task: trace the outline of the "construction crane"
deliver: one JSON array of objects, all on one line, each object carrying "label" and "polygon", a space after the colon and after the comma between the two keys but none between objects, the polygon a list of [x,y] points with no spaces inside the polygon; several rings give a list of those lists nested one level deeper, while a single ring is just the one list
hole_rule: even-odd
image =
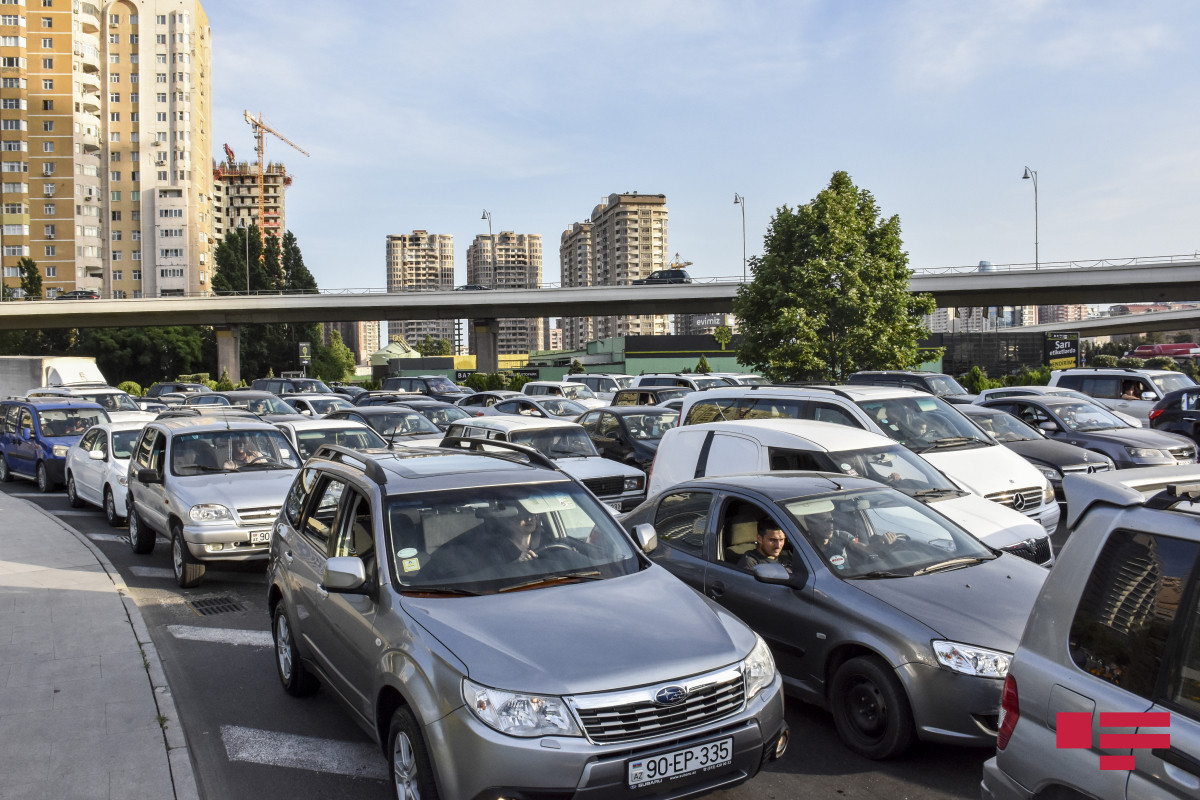
[{"label": "construction crane", "polygon": [[260,229],[265,228],[265,199],[264,176],[265,163],[264,154],[264,133],[270,133],[306,156],[310,156],[310,154],[290,140],[264,123],[260,114],[256,119],[247,109],[244,113],[245,120],[253,129],[256,141],[256,151],[258,162],[258,168],[257,175],[259,223]]}]

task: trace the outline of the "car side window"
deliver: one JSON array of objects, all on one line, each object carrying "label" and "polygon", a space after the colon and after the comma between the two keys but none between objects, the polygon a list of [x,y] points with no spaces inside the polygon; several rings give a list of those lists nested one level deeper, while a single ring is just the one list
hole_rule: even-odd
[{"label": "car side window", "polygon": [[815,421],[833,423],[858,428],[862,427],[854,417],[844,409],[831,404],[820,402],[810,402],[811,418]]},{"label": "car side window", "polygon": [[1200,720],[1200,594],[1192,592],[1192,601],[1181,610],[1180,616],[1183,622],[1184,630],[1178,666],[1171,670],[1166,697],[1167,702],[1194,720]]},{"label": "car side window", "polygon": [[699,557],[703,554],[706,525],[713,499],[712,493],[701,491],[673,492],[663,497],[658,506],[654,521],[655,529],[660,542],[667,543],[676,548]]},{"label": "car side window", "polygon": [[1117,530],[1112,533],[1096,561],[1075,613],[1068,640],[1071,658],[1080,669],[1152,701],[1181,600],[1192,578],[1200,551],[1200,543],[1156,534]]},{"label": "car side window", "polygon": [[820,471],[829,471],[829,465],[821,461],[814,452],[769,448],[769,468],[773,471],[792,471],[797,470]]},{"label": "car side window", "polygon": [[1180,396],[1180,410],[1195,410],[1200,407],[1200,394],[1192,392],[1186,392]]},{"label": "car side window", "polygon": [[18,421],[20,413],[20,407],[15,405],[11,405],[6,407],[4,415],[4,431],[10,433],[15,433],[18,428]]},{"label": "car side window", "polygon": [[92,429],[85,434],[81,439],[79,445],[80,449],[86,451],[97,449],[96,444],[101,431],[97,429]]},{"label": "car side window", "polygon": [[343,512],[339,518],[337,535],[330,552],[333,557],[359,557],[368,568],[368,575],[375,560],[375,543],[373,517],[369,500],[348,487],[342,498],[342,506]]},{"label": "car side window", "polygon": [[31,412],[27,409],[22,409],[21,411],[19,425],[20,430],[27,431],[32,435],[33,427],[33,418]]},{"label": "car side window", "polygon": [[736,416],[729,418],[734,419],[802,418],[804,401],[797,400],[762,398],[743,398],[739,404]]},{"label": "car side window", "polygon": [[153,445],[153,441],[158,432],[152,429],[147,429],[143,433],[139,440],[134,454],[133,461],[140,468],[148,468],[149,464],[149,455]]},{"label": "car side window", "polygon": [[309,468],[300,471],[295,480],[285,500],[284,509],[285,516],[291,526],[298,531],[306,501],[316,479],[317,474],[316,470]]},{"label": "car side window", "polygon": [[1118,377],[1098,376],[1085,379],[1082,387],[1082,391],[1092,397],[1106,399],[1119,399],[1122,393],[1121,381]]},{"label": "car side window", "polygon": [[578,423],[583,427],[591,434],[596,434],[600,415],[599,412],[589,412],[579,419]]},{"label": "car side window", "polygon": [[620,422],[616,416],[612,414],[606,413],[602,415],[599,428],[599,435],[601,436],[615,439],[620,438],[621,432],[621,427]]},{"label": "car side window", "polygon": [[737,399],[713,399],[694,403],[688,411],[686,419],[683,424],[688,425],[737,419],[736,411]]},{"label": "car side window", "polygon": [[319,479],[308,505],[308,510],[301,529],[305,536],[312,540],[322,552],[327,550],[331,533],[334,529],[340,499],[346,486],[342,481],[329,477]]},{"label": "car side window", "polygon": [[164,458],[166,446],[166,435],[159,434],[155,437],[148,455],[148,466],[152,469],[163,471],[164,465]]}]

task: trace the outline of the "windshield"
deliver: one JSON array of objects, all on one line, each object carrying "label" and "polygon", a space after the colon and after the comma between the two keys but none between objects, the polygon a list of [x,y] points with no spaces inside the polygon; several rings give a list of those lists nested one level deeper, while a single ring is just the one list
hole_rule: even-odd
[{"label": "windshield", "polygon": [[969,448],[992,445],[991,441],[960,412],[938,397],[929,396],[894,398],[859,402],[859,406],[874,420],[884,434],[919,453],[945,448]]},{"label": "windshield", "polygon": [[444,407],[424,407],[417,410],[441,430],[445,430],[450,424],[456,420],[466,418],[472,416],[457,406],[448,406]]},{"label": "windshield", "polygon": [[580,384],[573,384],[570,383],[562,385],[563,395],[569,398],[577,400],[580,399],[592,399],[596,397],[587,386]]},{"label": "windshield", "polygon": [[232,405],[230,401],[222,395],[212,394],[197,395],[184,399],[185,405],[193,406],[208,405],[218,405],[227,406]]},{"label": "windshield", "polygon": [[612,380],[615,381],[617,388],[628,388],[632,385],[633,377],[631,376],[624,376],[622,377],[613,377]]},{"label": "windshield", "polygon": [[371,426],[384,437],[441,433],[440,429],[421,414],[410,409],[397,409],[377,414],[371,414],[367,418]]},{"label": "windshield", "polygon": [[461,393],[461,389],[448,379],[444,377],[426,378],[428,388],[434,391],[450,393]]},{"label": "windshield", "polygon": [[[944,475],[922,458],[906,448],[896,445],[891,445],[858,450],[827,453],[837,470],[845,474],[869,478],[891,486],[911,496],[920,491],[957,491],[957,487]],[[772,463],[775,457],[773,452]]]},{"label": "windshield", "polygon": [[548,457],[553,458],[599,456],[587,432],[581,426],[555,429],[522,431],[516,430],[509,433],[509,440],[515,443],[533,447]]},{"label": "windshield", "polygon": [[660,440],[666,431],[677,426],[679,418],[678,412],[665,409],[661,411],[651,411],[622,415],[631,438],[638,440]]},{"label": "windshield", "polygon": [[327,414],[337,409],[350,408],[354,407],[352,403],[340,397],[332,397],[330,398],[309,398],[308,402],[314,413],[321,414]]},{"label": "windshield", "polygon": [[110,421],[106,412],[100,409],[85,409],[58,409],[38,411],[38,420],[40,429],[43,436],[52,437],[79,436],[90,427],[101,422],[106,422]]},{"label": "windshield", "polygon": [[126,431],[117,431],[112,433],[112,457],[116,459],[127,459],[131,458],[134,445],[141,432],[140,430],[130,430]]},{"label": "windshield", "polygon": [[641,564],[632,544],[610,514],[583,488],[570,481],[547,484],[521,484],[439,492],[425,492],[391,499],[386,516],[390,544],[388,557],[394,560],[389,570],[401,592],[490,593],[575,580],[616,577],[637,571]]},{"label": "windshield", "polygon": [[1028,425],[1016,417],[1005,412],[982,414],[968,414],[969,418],[984,430],[991,434],[1001,443],[1021,441],[1042,440],[1042,436]]},{"label": "windshield", "polygon": [[301,459],[306,460],[322,445],[327,444],[338,445],[357,450],[369,448],[386,448],[387,444],[374,430],[364,426],[360,428],[309,429],[295,432],[296,446]]},{"label": "windshield", "polygon": [[967,390],[957,382],[954,378],[944,375],[932,376],[927,378],[927,384],[935,395],[941,396],[952,395],[963,395],[968,394]]},{"label": "windshield", "polygon": [[311,393],[332,394],[333,390],[326,384],[322,381],[317,379],[291,379],[295,392],[300,393]]},{"label": "windshield", "polygon": [[1106,409],[1095,403],[1081,402],[1063,402],[1052,407],[1052,411],[1057,415],[1067,430],[1082,432],[1131,427]]},{"label": "windshield", "polygon": [[171,441],[170,465],[172,473],[181,477],[210,473],[221,473],[298,468],[300,463],[292,447],[278,430],[220,430],[177,435]]},{"label": "windshield", "polygon": [[1152,376],[1152,381],[1159,389],[1162,394],[1179,389],[1184,389],[1196,385],[1194,381],[1185,374],[1172,372],[1165,374]]},{"label": "windshield", "polygon": [[717,387],[722,387],[732,385],[736,385],[736,382],[727,380],[719,377],[696,377],[693,380],[698,389],[707,389]]},{"label": "windshield", "polygon": [[296,410],[281,399],[274,396],[240,399],[235,396],[232,403],[235,407],[244,408],[255,414],[283,414],[288,415],[295,414]]},{"label": "windshield", "polygon": [[891,489],[880,488],[851,491],[788,501],[780,503],[834,573],[846,579],[873,577],[878,573],[907,577],[925,571],[966,566],[997,557],[985,545],[949,520],[914,499]]},{"label": "windshield", "polygon": [[122,392],[118,393],[111,392],[109,393],[85,394],[78,396],[83,399],[99,404],[107,411],[140,411],[139,407],[128,394]]},{"label": "windshield", "polygon": [[571,400],[560,398],[547,398],[539,403],[546,412],[556,416],[565,416],[576,417],[584,413],[588,410],[585,406]]}]

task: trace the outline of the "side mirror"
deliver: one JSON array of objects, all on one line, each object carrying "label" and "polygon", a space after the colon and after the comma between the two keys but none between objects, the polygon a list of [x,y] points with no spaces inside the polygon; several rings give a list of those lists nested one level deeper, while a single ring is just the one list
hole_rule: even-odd
[{"label": "side mirror", "polygon": [[802,589],[807,581],[807,572],[802,564],[793,562],[793,572],[789,572],[782,564],[774,563],[757,564],[754,568],[753,573],[756,580],[765,584],[789,586],[794,589]]},{"label": "side mirror", "polygon": [[102,461],[106,460],[106,455],[104,451],[98,450],[88,450],[88,456],[91,460]]},{"label": "side mirror", "polygon": [[1055,422],[1051,421],[1044,421],[1039,424],[1038,428],[1043,431],[1050,432],[1059,431],[1059,426]]},{"label": "side mirror", "polygon": [[633,530],[634,539],[645,553],[653,552],[657,547],[657,535],[654,526],[648,523],[643,523],[635,526]]},{"label": "side mirror", "polygon": [[1147,391],[1141,393],[1141,399],[1145,401],[1156,401],[1160,399],[1154,392]]},{"label": "side mirror", "polygon": [[331,593],[366,594],[366,573],[365,565],[361,558],[350,556],[328,558],[326,562],[324,573],[322,579],[322,588]]},{"label": "side mirror", "polygon": [[158,470],[152,469],[139,469],[136,474],[137,480],[144,484],[161,484],[163,481],[162,476]]},{"label": "side mirror", "polygon": [[301,409],[300,413],[307,416],[313,416],[313,411],[310,409]]}]

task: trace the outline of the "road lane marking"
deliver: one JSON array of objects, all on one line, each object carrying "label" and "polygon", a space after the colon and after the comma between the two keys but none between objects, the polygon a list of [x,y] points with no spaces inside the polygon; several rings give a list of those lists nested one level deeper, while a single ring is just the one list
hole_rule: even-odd
[{"label": "road lane marking", "polygon": [[173,570],[169,568],[161,568],[137,566],[133,566],[129,569],[134,575],[144,578],[162,578],[174,580],[175,576]]},{"label": "road lane marking", "polygon": [[86,534],[90,540],[97,542],[128,543],[128,535],[112,534]]},{"label": "road lane marking", "polygon": [[368,742],[357,743],[280,733],[237,726],[221,726],[221,736],[230,760],[344,775],[383,781],[388,779],[387,766],[377,746]]},{"label": "road lane marking", "polygon": [[98,517],[98,513],[96,509],[80,509],[76,510],[65,510],[51,512],[56,516],[81,516]]},{"label": "road lane marking", "polygon": [[197,641],[261,647],[273,647],[273,640],[270,632],[239,629],[221,628],[211,628],[199,626],[173,625],[168,625],[167,629],[175,638]]}]

